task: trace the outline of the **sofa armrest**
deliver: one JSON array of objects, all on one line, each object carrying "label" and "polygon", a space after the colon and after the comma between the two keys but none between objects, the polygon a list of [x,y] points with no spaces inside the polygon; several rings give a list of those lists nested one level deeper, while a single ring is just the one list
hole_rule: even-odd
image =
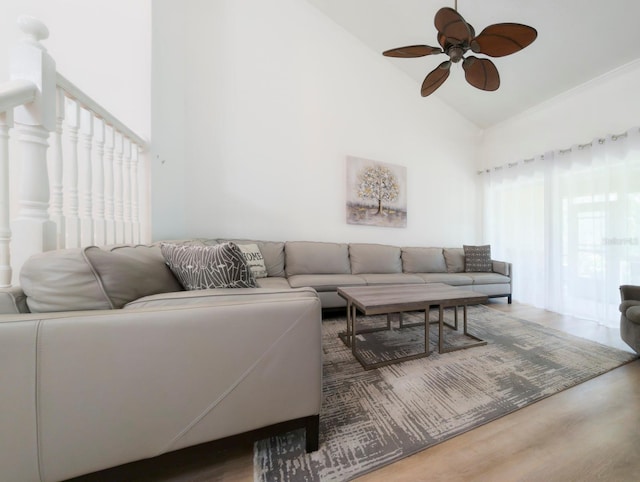
[{"label": "sofa armrest", "polygon": [[640,286],[632,285],[620,285],[621,301],[632,300],[636,300],[640,301]]},{"label": "sofa armrest", "polygon": [[9,314],[28,313],[29,311],[26,301],[26,295],[20,287],[9,287],[0,289],[0,314]]},{"label": "sofa armrest", "polygon": [[501,274],[507,276],[511,277],[512,269],[512,263],[502,261],[492,260],[492,268],[493,272]]},{"label": "sofa armrest", "polygon": [[[266,296],[249,301],[241,296],[216,304],[202,304],[129,309],[11,315],[0,316],[0,347],[11,348],[0,353],[0,380],[10,397],[8,406],[0,400],[0,428],[14,430],[18,420],[31,451],[24,462],[42,471],[45,480],[60,480],[286,421],[320,414],[321,403],[322,355],[320,301],[313,290],[304,290],[304,295],[272,299]],[[14,474],[15,456],[0,454],[0,472]],[[26,466],[14,479],[21,480],[33,479]],[[20,348],[14,340],[23,340],[31,349]],[[38,414],[37,431],[35,421],[36,410]],[[83,430],[69,430],[80,425]]]},{"label": "sofa armrest", "polygon": [[629,308],[636,306],[640,306],[640,300],[625,300],[620,303],[619,307],[619,311],[623,314],[625,314]]}]

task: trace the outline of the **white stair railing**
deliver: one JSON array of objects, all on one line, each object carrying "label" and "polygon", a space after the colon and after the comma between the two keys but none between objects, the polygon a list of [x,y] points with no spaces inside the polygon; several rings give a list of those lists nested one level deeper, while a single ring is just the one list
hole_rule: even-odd
[{"label": "white stair railing", "polygon": [[[56,71],[55,64],[40,41],[48,37],[47,27],[32,17],[21,17],[18,22],[25,38],[12,50],[11,80],[0,84],[0,286],[10,286],[15,274],[30,255],[56,248],[149,241],[148,176],[146,161],[147,143],[139,136],[85,93]],[[19,193],[11,193],[10,186],[11,165],[20,162]],[[48,150],[50,133],[52,148]]]},{"label": "white stair railing", "polygon": [[[10,244],[11,240],[10,217],[10,202],[8,189],[0,189],[0,287],[6,287],[11,286],[12,271],[10,261]],[[8,111],[0,112],[0,186],[9,186],[9,130],[12,126],[12,110]]]}]

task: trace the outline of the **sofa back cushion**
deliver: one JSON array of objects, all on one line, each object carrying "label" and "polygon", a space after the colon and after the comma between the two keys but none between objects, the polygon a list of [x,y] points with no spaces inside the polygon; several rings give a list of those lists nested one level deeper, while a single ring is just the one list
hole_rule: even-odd
[{"label": "sofa back cushion", "polygon": [[442,248],[424,247],[406,247],[402,249],[402,256],[403,271],[406,273],[447,273],[447,268]]},{"label": "sofa back cushion", "polygon": [[349,244],[349,252],[352,274],[373,274],[402,273],[401,248],[388,245],[356,243]]},{"label": "sofa back cushion", "polygon": [[452,273],[459,273],[465,271],[465,261],[464,252],[463,248],[444,248],[443,252],[446,263],[447,268],[447,272]]},{"label": "sofa back cushion", "polygon": [[32,256],[25,263],[20,273],[20,284],[27,298],[27,304],[31,312],[47,312],[93,310],[122,308],[126,303],[144,296],[173,291],[181,291],[182,287],[166,265],[158,246],[122,246],[103,249],[96,247],[78,248],[50,251]]},{"label": "sofa back cushion", "polygon": [[350,274],[350,270],[348,245],[343,243],[310,242],[308,241],[292,241],[285,243],[286,267],[286,272],[287,276],[302,274]]}]

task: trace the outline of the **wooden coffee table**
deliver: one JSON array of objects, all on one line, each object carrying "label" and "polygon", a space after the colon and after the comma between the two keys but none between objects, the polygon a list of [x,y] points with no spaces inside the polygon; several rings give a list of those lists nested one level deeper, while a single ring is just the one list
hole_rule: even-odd
[{"label": "wooden coffee table", "polygon": [[[353,355],[365,369],[372,369],[398,362],[429,356],[429,312],[431,307],[437,307],[439,311],[438,323],[439,329],[438,352],[443,353],[487,344],[486,342],[467,332],[467,305],[480,304],[488,301],[488,296],[472,291],[454,287],[443,283],[430,283],[422,285],[389,285],[346,287],[338,288],[337,293],[347,301],[347,325],[344,340],[347,346],[351,347]],[[402,325],[402,312],[424,311],[424,323],[425,335],[424,352],[371,363],[367,362],[358,351],[356,335],[390,328],[389,314],[400,313],[400,328],[417,325]],[[463,319],[464,335],[477,342],[460,346],[445,346],[443,333],[444,325],[456,330],[458,326],[458,309],[461,305],[463,309]],[[357,315],[358,311],[365,316],[380,314],[388,314],[387,328],[357,329]],[[444,308],[455,308],[455,326],[444,322]]]}]

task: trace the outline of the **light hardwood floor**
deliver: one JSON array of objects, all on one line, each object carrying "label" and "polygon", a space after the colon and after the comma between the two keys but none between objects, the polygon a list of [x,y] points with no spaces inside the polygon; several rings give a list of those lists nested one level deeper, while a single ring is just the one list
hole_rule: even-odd
[{"label": "light hardwood floor", "polygon": [[[601,376],[524,408],[516,412],[357,479],[361,482],[422,481],[640,481],[640,359]],[[229,481],[253,481],[252,456],[252,443],[247,441],[222,450],[204,445],[75,479],[79,482],[112,481]],[[501,301],[492,301],[489,307],[526,319],[625,350],[632,351],[620,340],[618,331],[594,323],[515,303],[509,305]]]}]

